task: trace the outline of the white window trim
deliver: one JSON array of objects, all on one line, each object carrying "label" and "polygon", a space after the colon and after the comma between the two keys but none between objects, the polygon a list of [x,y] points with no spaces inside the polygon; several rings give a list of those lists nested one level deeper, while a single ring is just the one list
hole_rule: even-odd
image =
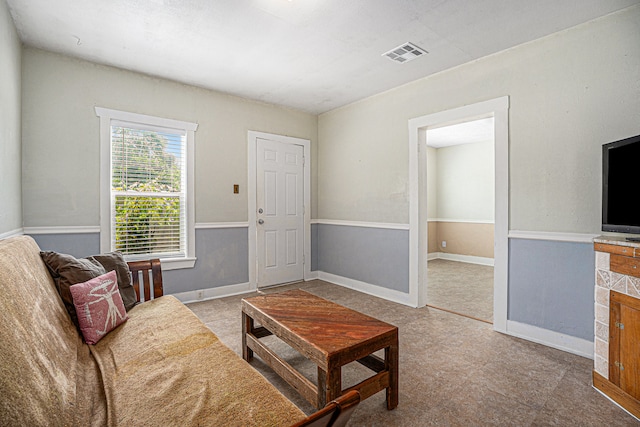
[{"label": "white window trim", "polygon": [[165,258],[161,260],[163,270],[169,270],[187,268],[193,268],[196,260],[195,251],[195,196],[194,185],[195,175],[194,171],[195,159],[194,150],[195,132],[199,124],[116,110],[99,107],[95,107],[96,114],[100,119],[100,244],[101,252],[108,252],[112,250],[111,245],[110,195],[111,181],[111,154],[110,129],[112,120],[123,121],[174,129],[185,130],[187,139],[187,170],[186,245],[187,253],[185,258]]}]

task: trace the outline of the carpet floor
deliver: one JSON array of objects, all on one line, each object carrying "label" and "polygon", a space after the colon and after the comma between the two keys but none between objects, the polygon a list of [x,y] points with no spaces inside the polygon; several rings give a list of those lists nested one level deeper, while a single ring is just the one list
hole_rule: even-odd
[{"label": "carpet floor", "polygon": [[[639,422],[591,387],[592,360],[524,340],[494,332],[490,324],[428,307],[415,309],[325,282],[316,280],[308,282],[267,289],[266,293],[299,288],[398,326],[400,346],[399,365],[399,406],[391,412],[386,409],[384,392],[380,392],[361,402],[350,421],[349,426],[526,426],[638,426]],[[248,294],[188,304],[189,308],[230,348],[241,356],[241,298],[255,294]],[[281,379],[256,356],[251,364],[306,413],[314,413],[314,408]],[[267,337],[270,346],[304,375],[315,382],[316,367],[275,337]],[[355,384],[371,374],[369,370],[354,362],[343,368],[343,388]]]},{"label": "carpet floor", "polygon": [[489,322],[493,322],[493,289],[494,267],[440,259],[428,260],[427,304],[433,306]]}]

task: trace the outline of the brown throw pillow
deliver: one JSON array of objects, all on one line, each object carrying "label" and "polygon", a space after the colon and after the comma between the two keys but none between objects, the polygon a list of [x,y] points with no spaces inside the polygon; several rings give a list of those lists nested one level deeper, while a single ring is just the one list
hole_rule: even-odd
[{"label": "brown throw pillow", "polygon": [[77,259],[71,255],[63,254],[50,251],[44,251],[39,253],[54,279],[57,289],[70,316],[75,325],[79,327],[78,319],[70,290],[69,289],[71,285],[82,283],[99,276],[107,273],[103,266],[94,260],[84,259]]},{"label": "brown throw pillow", "polygon": [[114,270],[116,271],[119,291],[123,301],[126,311],[128,311],[138,303],[136,294],[131,282],[131,277],[129,267],[122,254],[116,251],[105,254],[96,255],[86,258],[92,261],[97,261],[108,272]]}]

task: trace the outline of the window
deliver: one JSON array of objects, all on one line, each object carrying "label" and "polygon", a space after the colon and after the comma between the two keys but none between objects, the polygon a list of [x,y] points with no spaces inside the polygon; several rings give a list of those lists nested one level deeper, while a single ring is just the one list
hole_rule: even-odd
[{"label": "window", "polygon": [[128,260],[158,258],[163,260],[163,269],[192,268],[195,262],[193,179],[193,156],[194,135],[197,124],[96,107],[96,113],[100,117],[101,159],[101,251],[121,251]]}]

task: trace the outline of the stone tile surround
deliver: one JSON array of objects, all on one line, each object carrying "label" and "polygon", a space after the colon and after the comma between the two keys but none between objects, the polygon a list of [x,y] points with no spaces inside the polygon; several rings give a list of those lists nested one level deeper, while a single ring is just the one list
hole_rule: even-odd
[{"label": "stone tile surround", "polygon": [[[610,253],[596,251],[595,256],[595,293],[594,297],[595,305],[594,369],[599,374],[609,380],[609,303],[610,291],[613,290],[640,299],[640,279],[611,271],[610,266]],[[600,243],[640,248],[640,243],[625,242],[623,238],[605,237],[594,238],[594,243]]]}]

